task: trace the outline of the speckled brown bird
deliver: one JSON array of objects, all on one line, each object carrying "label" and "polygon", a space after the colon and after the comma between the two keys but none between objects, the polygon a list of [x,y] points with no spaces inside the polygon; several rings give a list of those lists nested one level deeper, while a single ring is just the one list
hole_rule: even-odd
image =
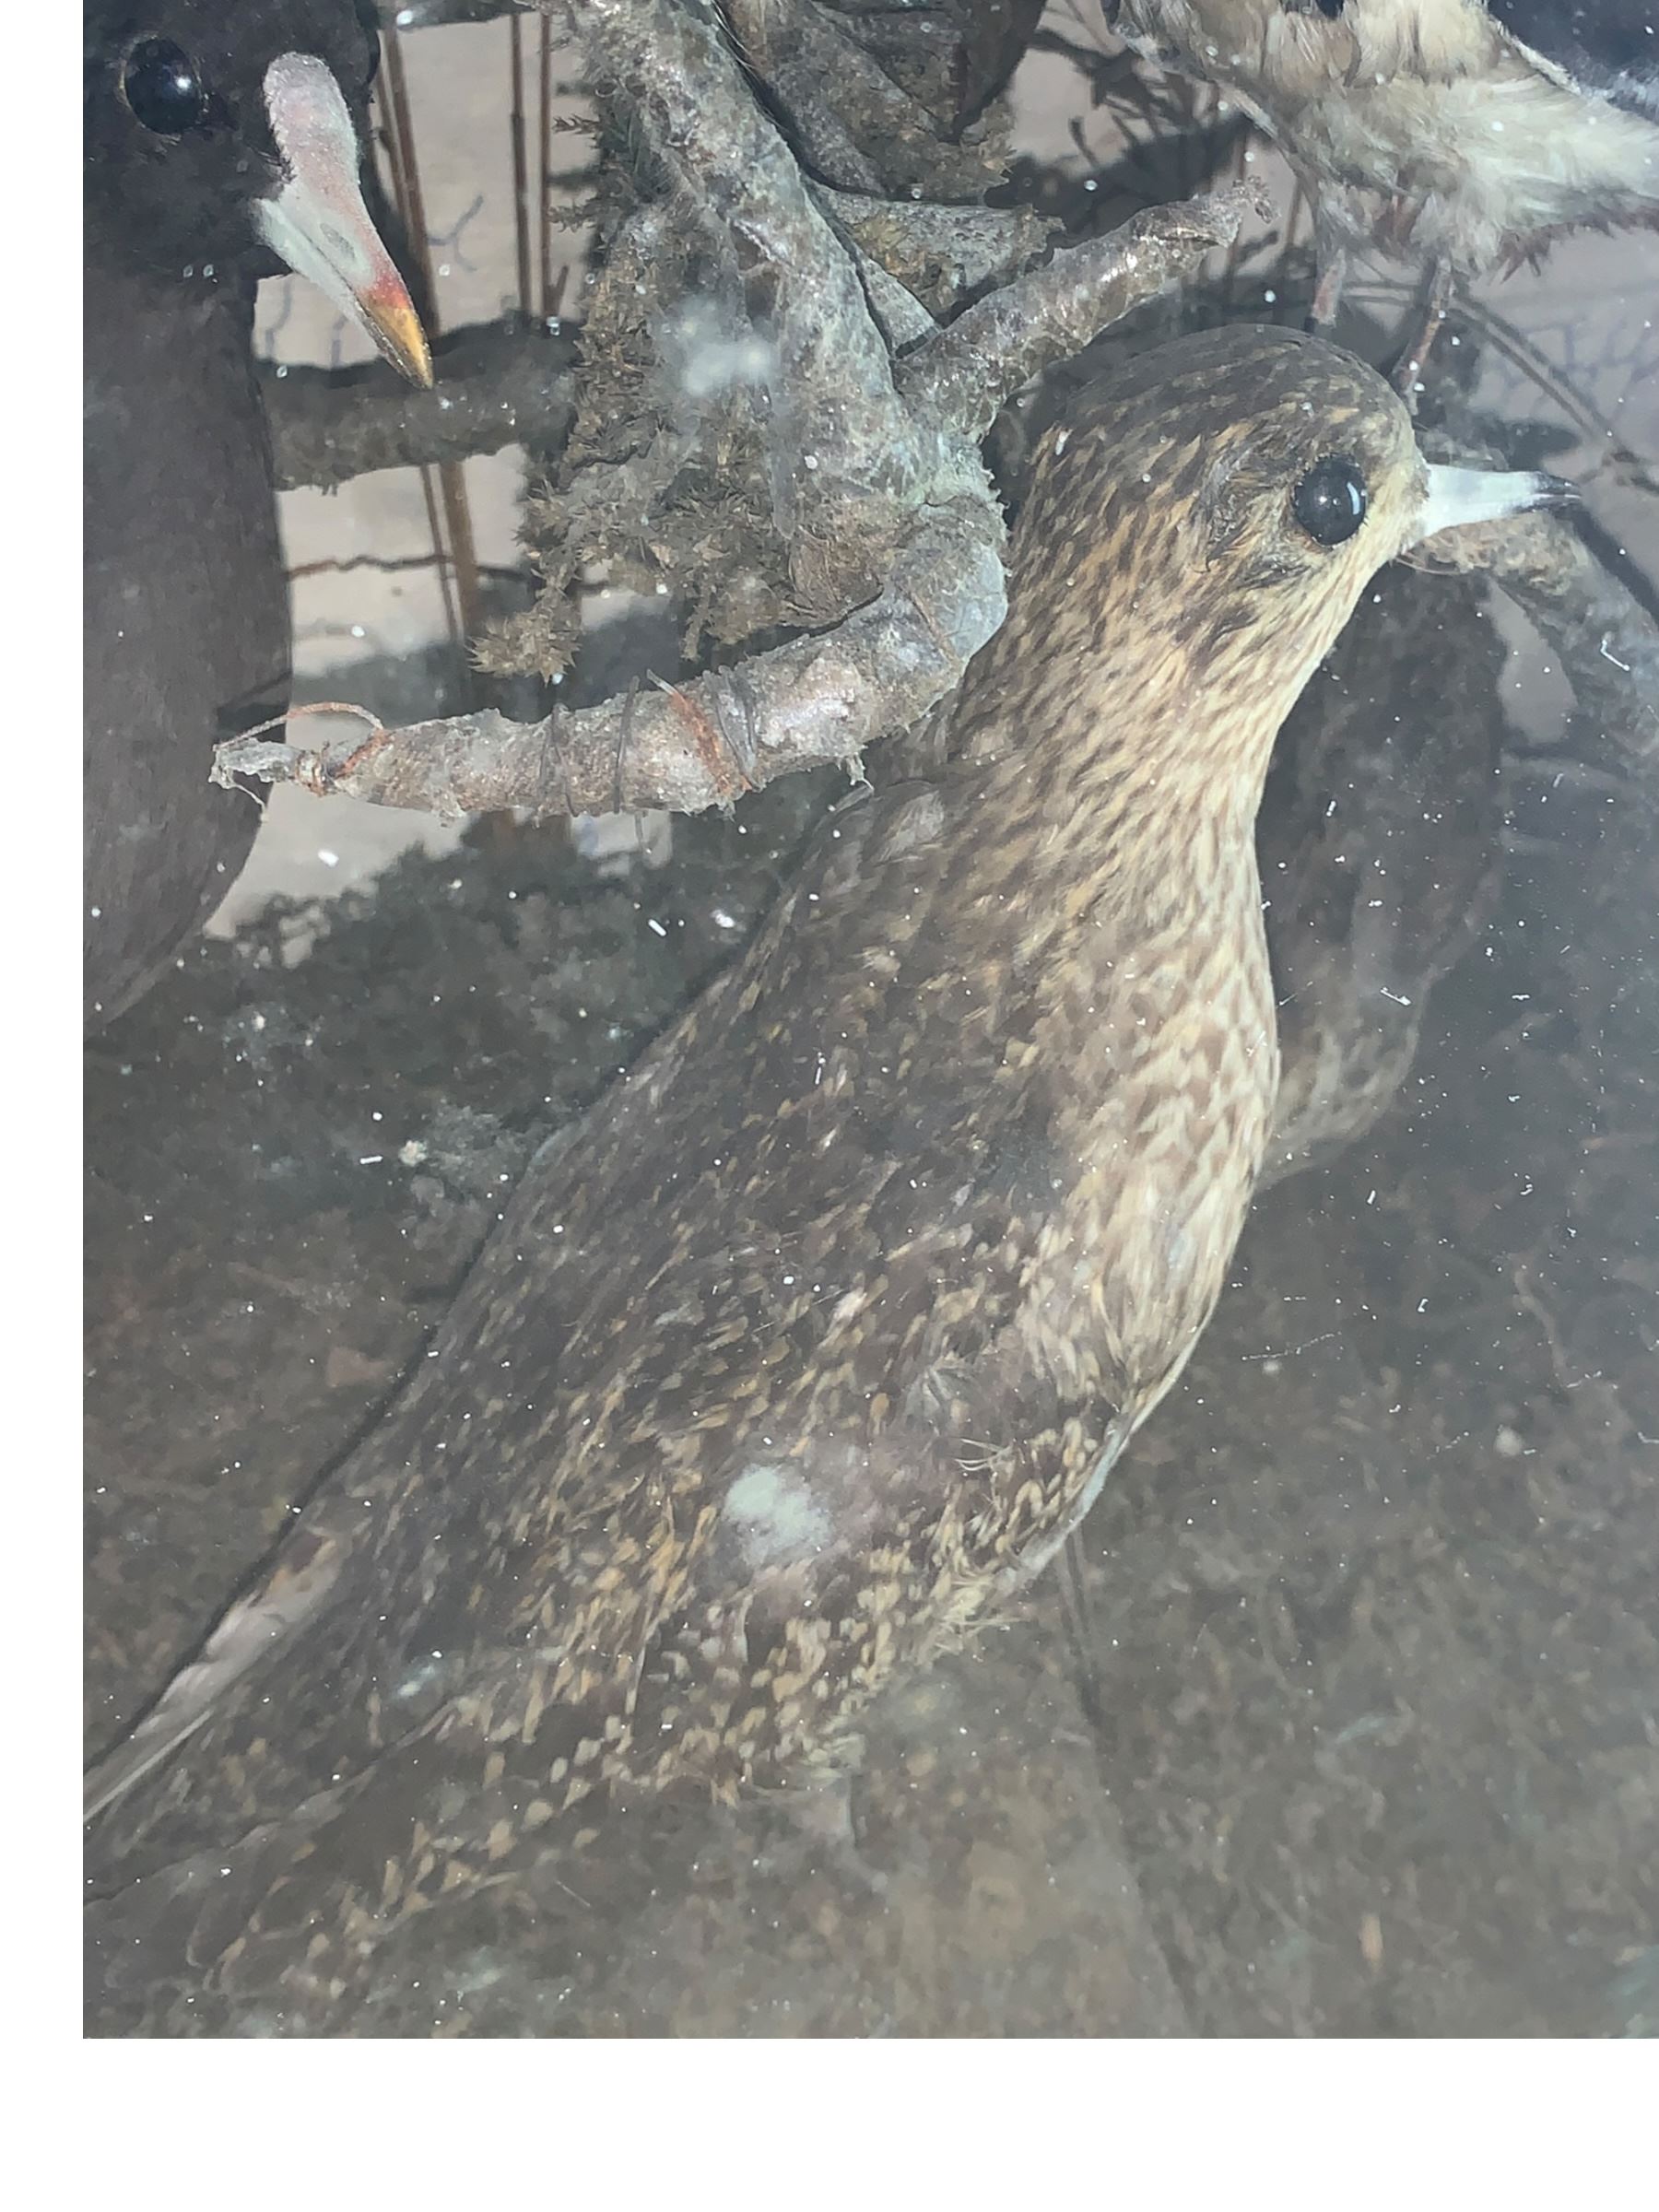
[{"label": "speckled brown bird", "polygon": [[1108,22],[1139,53],[1162,65],[1217,85],[1280,145],[1313,206],[1320,277],[1313,315],[1324,324],[1335,319],[1350,251],[1369,242],[1423,254],[1433,269],[1428,322],[1411,358],[1419,362],[1453,281],[1537,256],[1559,233],[1587,224],[1605,226],[1659,223],[1659,31],[1652,0],[1103,0]]},{"label": "speckled brown bird", "polygon": [[1252,826],[1275,731],[1378,566],[1430,532],[1551,499],[1554,480],[1427,468],[1402,404],[1375,373],[1314,338],[1237,327],[1149,352],[1082,395],[1044,441],[1011,552],[1009,617],[961,688],[942,776],[843,805],[751,949],[569,1137],[538,1156],[414,1382],[137,1731],[90,1777],[91,2020],[102,2032],[321,2030],[337,2022],[379,1942],[413,1912],[598,1833],[606,1799],[669,1788],[817,1790],[852,1757],[860,1713],[886,1683],[960,1638],[1049,1561],[1184,1363],[1216,1301],[1265,1151],[1278,1065]]}]

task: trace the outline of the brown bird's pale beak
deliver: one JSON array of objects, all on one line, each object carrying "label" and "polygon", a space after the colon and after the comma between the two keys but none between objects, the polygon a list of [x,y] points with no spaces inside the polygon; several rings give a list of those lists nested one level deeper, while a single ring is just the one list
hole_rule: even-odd
[{"label": "brown bird's pale beak", "polygon": [[278,57],[265,73],[265,96],[284,175],[276,194],[254,201],[255,224],[274,253],[363,328],[382,353],[414,383],[429,388],[434,379],[428,341],[406,287],[369,215],[359,182],[359,148],[356,130],[335,77],[316,56],[293,53]]},{"label": "brown bird's pale beak", "polygon": [[1441,531],[1496,520],[1542,508],[1559,508],[1577,505],[1581,495],[1567,480],[1540,472],[1493,472],[1430,465],[1427,466],[1428,495],[1420,512],[1416,544],[1421,544]]}]

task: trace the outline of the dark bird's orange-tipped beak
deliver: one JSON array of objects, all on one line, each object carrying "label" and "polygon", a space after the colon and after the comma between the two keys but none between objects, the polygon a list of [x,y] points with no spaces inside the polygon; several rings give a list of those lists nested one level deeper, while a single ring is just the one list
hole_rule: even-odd
[{"label": "dark bird's orange-tipped beak", "polygon": [[369,215],[359,180],[359,147],[354,124],[336,80],[321,59],[298,53],[279,56],[265,73],[265,96],[284,175],[276,193],[254,201],[255,221],[267,245],[288,267],[312,283],[327,299],[363,328],[382,354],[416,384],[428,388],[434,382],[429,343],[406,287]]},{"label": "dark bird's orange-tipped beak", "polygon": [[384,356],[414,383],[425,389],[433,386],[434,373],[427,336],[403,280],[388,258],[385,276],[368,289],[353,295],[358,319]]}]

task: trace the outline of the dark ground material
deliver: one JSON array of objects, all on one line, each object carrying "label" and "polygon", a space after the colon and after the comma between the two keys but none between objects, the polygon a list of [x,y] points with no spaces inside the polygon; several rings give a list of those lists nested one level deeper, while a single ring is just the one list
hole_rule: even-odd
[{"label": "dark ground material", "polygon": [[[426,1917],[393,1944],[360,2034],[1640,2034],[1659,2032],[1659,982],[1651,826],[1592,853],[1595,821],[1568,821],[1563,843],[1509,883],[1498,921],[1435,996],[1415,1077],[1371,1140],[1262,1201],[1218,1318],[1182,1384],[1119,1471],[1084,1535],[1088,1565],[1071,1631],[1053,1577],[1016,1618],[896,1700],[874,1727],[853,1804],[864,1870],[786,1830],[763,1804],[732,1816],[661,1805],[623,1813],[577,1888],[531,1879]],[[589,1099],[744,935],[828,781],[776,786],[735,824],[680,822],[672,867],[605,883],[556,840],[486,830],[456,855],[410,859],[320,914],[276,907],[231,946],[206,945],[88,1054],[88,1736],[101,1747],[153,1690],[418,1351],[535,1139]],[[241,2016],[229,2032],[281,2032],[277,2018]],[[296,966],[283,949],[323,931]]]}]

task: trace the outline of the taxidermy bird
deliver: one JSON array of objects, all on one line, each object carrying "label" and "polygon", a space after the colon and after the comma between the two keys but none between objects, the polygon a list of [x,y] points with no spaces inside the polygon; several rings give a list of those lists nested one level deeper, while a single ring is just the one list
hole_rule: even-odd
[{"label": "taxidermy bird", "polygon": [[1108,23],[1147,60],[1218,86],[1282,147],[1313,208],[1319,277],[1312,320],[1325,325],[1335,318],[1350,251],[1368,242],[1427,256],[1431,275],[1425,329],[1406,362],[1415,371],[1444,311],[1453,281],[1537,257],[1558,234],[1580,226],[1653,225],[1659,220],[1659,11],[1654,0],[1103,0]]},{"label": "taxidermy bird", "polygon": [[247,854],[260,815],[253,797],[208,782],[215,742],[287,706],[289,655],[288,616],[267,434],[250,347],[257,280],[288,268],[308,277],[417,382],[432,381],[426,342],[407,292],[367,211],[359,180],[368,96],[378,49],[371,6],[344,0],[91,0],[85,14],[85,992],[88,1026],[98,1027],[137,996],[229,887]]},{"label": "taxidermy bird", "polygon": [[1271,765],[1255,831],[1279,1031],[1281,1071],[1273,1131],[1258,1189],[1305,1168],[1323,1166],[1375,1125],[1410,1074],[1429,997],[1488,922],[1501,885],[1505,724],[1500,698],[1505,647],[1469,579],[1421,575],[1400,562],[1382,576],[1284,726]]},{"label": "taxidermy bird", "polygon": [[828,1791],[854,1751],[859,1716],[885,1685],[957,1641],[1049,1562],[1189,1357],[1217,1300],[1265,1156],[1277,1079],[1276,1025],[1252,828],[1276,731],[1379,566],[1430,534],[1557,499],[1555,479],[1427,466],[1402,402],[1371,369],[1302,334],[1234,326],[1146,353],[1078,396],[1042,441],[1010,554],[1008,618],[963,681],[939,779],[864,794],[838,808],[757,942],[573,1132],[538,1155],[412,1384],[136,1729],[89,1778],[92,2019],[104,2031],[211,2032],[227,2018],[315,2031],[340,2019],[382,1939],[413,1912],[599,1833],[607,1797],[675,1789]]}]

